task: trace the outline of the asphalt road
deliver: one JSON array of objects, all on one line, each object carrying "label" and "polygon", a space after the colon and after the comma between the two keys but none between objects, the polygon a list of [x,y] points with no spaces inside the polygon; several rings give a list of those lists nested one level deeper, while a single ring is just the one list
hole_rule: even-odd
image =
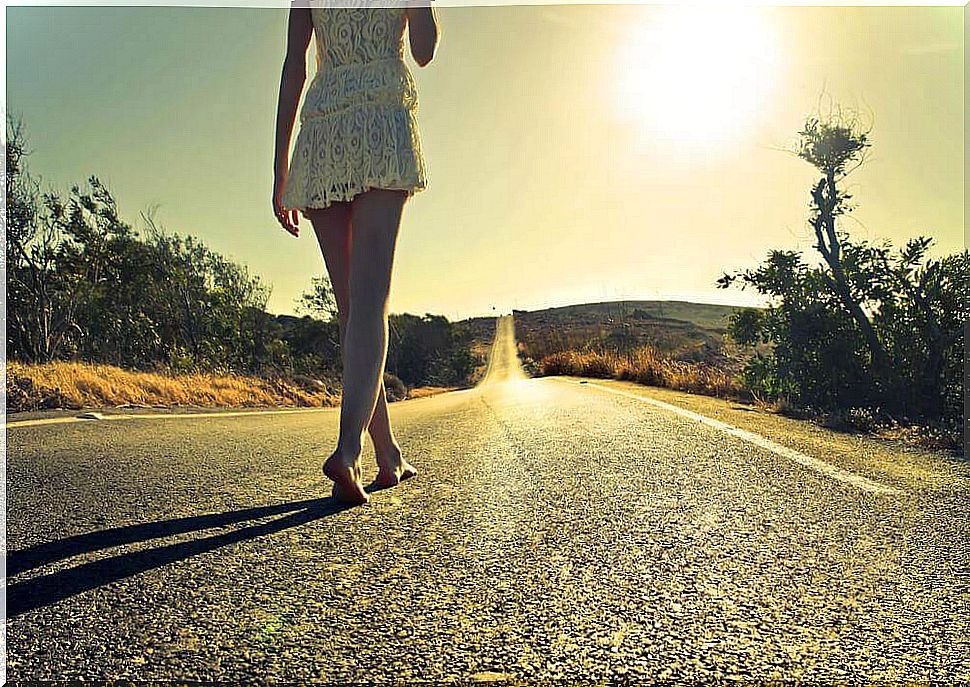
[{"label": "asphalt road", "polygon": [[[522,379],[511,359],[511,330],[503,331],[488,382],[480,388],[394,404],[390,409],[402,446],[420,474],[400,487],[375,493],[366,506],[344,510],[330,500],[319,468],[336,438],[337,410],[102,420],[8,427],[8,678],[299,681],[497,680],[750,677],[754,678],[970,679],[967,464],[941,456],[930,481],[896,470],[830,464],[826,455],[779,452],[772,444],[608,388],[562,378]],[[368,479],[377,474],[367,451]]]}]

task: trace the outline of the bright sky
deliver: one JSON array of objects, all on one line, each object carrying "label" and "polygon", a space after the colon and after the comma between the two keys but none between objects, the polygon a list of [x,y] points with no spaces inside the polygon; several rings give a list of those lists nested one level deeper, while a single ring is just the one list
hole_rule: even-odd
[{"label": "bright sky", "polygon": [[[839,104],[860,109],[872,120],[870,161],[849,177],[858,207],[846,226],[857,236],[901,242],[920,233],[936,237],[940,254],[964,247],[964,116],[963,7],[694,7],[574,5],[438,8],[442,36],[436,60],[423,70],[411,63],[420,94],[419,122],[431,185],[406,207],[395,268],[391,307],[394,312],[437,313],[454,318],[596,300],[670,298],[750,304],[753,295],[714,288],[721,272],[756,265],[770,248],[812,248],[806,218],[815,170],[789,152],[807,115]],[[31,169],[60,189],[95,174],[108,184],[130,222],[153,203],[166,230],[195,234],[272,285],[271,312],[293,312],[296,298],[324,266],[308,222],[296,240],[276,225],[270,206],[275,115],[287,13],[274,9],[8,7],[7,12],[7,111],[24,118],[33,149]]]}]

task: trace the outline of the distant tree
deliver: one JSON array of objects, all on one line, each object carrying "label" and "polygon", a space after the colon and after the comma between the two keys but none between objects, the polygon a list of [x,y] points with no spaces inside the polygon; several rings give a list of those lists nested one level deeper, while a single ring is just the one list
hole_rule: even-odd
[{"label": "distant tree", "polygon": [[[8,115],[6,125],[7,143],[5,164],[8,219],[6,230],[6,245],[8,340],[9,353],[14,357],[36,362],[46,362],[71,353],[73,341],[82,333],[78,324],[78,312],[83,297],[91,285],[87,278],[89,270],[78,271],[69,233],[77,207],[70,207],[54,192],[41,190],[41,180],[30,173],[26,166],[27,144],[22,121],[15,121]],[[90,272],[97,275],[101,269],[100,264],[91,266]]]},{"label": "distant tree", "polygon": [[841,115],[831,121],[810,118],[802,131],[798,154],[822,171],[823,177],[812,187],[809,224],[815,233],[821,264],[809,265],[798,251],[773,250],[758,268],[724,275],[717,283],[724,289],[734,284],[753,288],[770,300],[767,310],[739,310],[732,318],[727,332],[742,345],[769,344],[758,350],[745,371],[745,382],[757,393],[776,397],[785,396],[800,404],[825,408],[880,407],[903,415],[942,419],[955,423],[961,419],[963,392],[964,326],[970,317],[970,255],[966,251],[937,260],[928,256],[933,239],[918,237],[897,250],[888,242],[877,244],[853,239],[836,225],[836,218],[850,210],[846,202],[851,197],[838,187],[850,164],[862,161],[862,151],[869,146],[867,134]]},{"label": "distant tree", "polygon": [[837,227],[837,218],[852,209],[847,202],[852,196],[839,187],[839,182],[865,161],[865,150],[871,146],[868,140],[869,130],[862,130],[854,116],[845,116],[840,109],[836,115],[824,121],[816,117],[809,117],[801,133],[797,154],[821,172],[822,176],[812,188],[811,215],[809,221],[817,240],[816,247],[830,269],[823,277],[855,321],[866,341],[873,365],[879,370],[884,370],[887,364],[886,353],[863,307],[864,303],[873,296],[866,283],[853,277],[858,276],[860,265],[854,264],[855,260],[866,257],[843,248],[847,235]]},{"label": "distant tree", "polygon": [[302,318],[297,318],[282,336],[289,345],[294,357],[292,367],[293,371],[305,374],[320,376],[339,376],[341,368],[339,333],[339,323],[334,319],[323,321],[305,314]]},{"label": "distant tree", "polygon": [[458,329],[443,316],[427,314],[423,317],[409,314],[394,314],[389,317],[390,336],[387,363],[387,371],[394,374],[410,386],[426,384],[441,385],[452,385],[464,383],[477,363],[469,350],[470,333]]},{"label": "distant tree", "polygon": [[13,359],[38,362],[72,358],[136,367],[164,364],[177,369],[215,369],[254,371],[270,361],[265,306],[269,291],[243,267],[219,255],[194,238],[165,234],[147,215],[148,237],[143,238],[119,216],[116,202],[101,180],[92,176],[85,187],[73,185],[65,198],[54,191],[41,192],[41,184],[26,168],[27,145],[22,122],[7,119],[6,181],[9,215],[6,250],[8,286],[8,352]]},{"label": "distant tree", "polygon": [[338,313],[335,297],[329,278],[326,276],[312,277],[310,288],[298,298],[298,311],[328,321],[335,319]]},{"label": "distant tree", "polygon": [[[129,368],[162,368],[173,372],[204,371],[271,375],[298,374],[332,378],[340,370],[339,327],[333,289],[327,277],[316,277],[298,302],[305,317],[276,316],[265,311],[271,290],[243,266],[219,254],[196,237],[167,232],[156,223],[152,210],[142,213],[143,234],[122,219],[113,195],[97,177],[90,177],[86,185],[73,185],[67,194],[42,190],[40,180],[29,173],[26,163],[28,149],[23,124],[7,116],[6,178],[7,204],[6,242],[8,358],[29,362],[71,359],[110,363]],[[461,384],[478,362],[471,357],[466,336],[443,317],[397,316],[390,354],[410,384]]]}]

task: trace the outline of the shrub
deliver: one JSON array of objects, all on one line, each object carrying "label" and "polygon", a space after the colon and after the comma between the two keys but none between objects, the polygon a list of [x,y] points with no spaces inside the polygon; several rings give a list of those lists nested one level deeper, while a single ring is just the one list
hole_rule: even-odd
[{"label": "shrub", "polygon": [[383,377],[387,401],[390,402],[402,400],[407,397],[408,391],[402,380],[393,374],[385,372]]}]

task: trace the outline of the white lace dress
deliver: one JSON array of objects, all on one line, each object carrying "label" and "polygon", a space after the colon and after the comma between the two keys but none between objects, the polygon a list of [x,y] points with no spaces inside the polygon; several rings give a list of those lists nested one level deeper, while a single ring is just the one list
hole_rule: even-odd
[{"label": "white lace dress", "polygon": [[310,8],[316,40],[318,71],[308,87],[300,115],[300,125],[282,194],[283,207],[294,209],[323,208],[337,201],[345,201],[370,188],[407,190],[410,195],[425,188],[427,180],[416,120],[418,101],[413,78],[404,60],[404,33],[406,18],[405,8],[328,8]]}]

